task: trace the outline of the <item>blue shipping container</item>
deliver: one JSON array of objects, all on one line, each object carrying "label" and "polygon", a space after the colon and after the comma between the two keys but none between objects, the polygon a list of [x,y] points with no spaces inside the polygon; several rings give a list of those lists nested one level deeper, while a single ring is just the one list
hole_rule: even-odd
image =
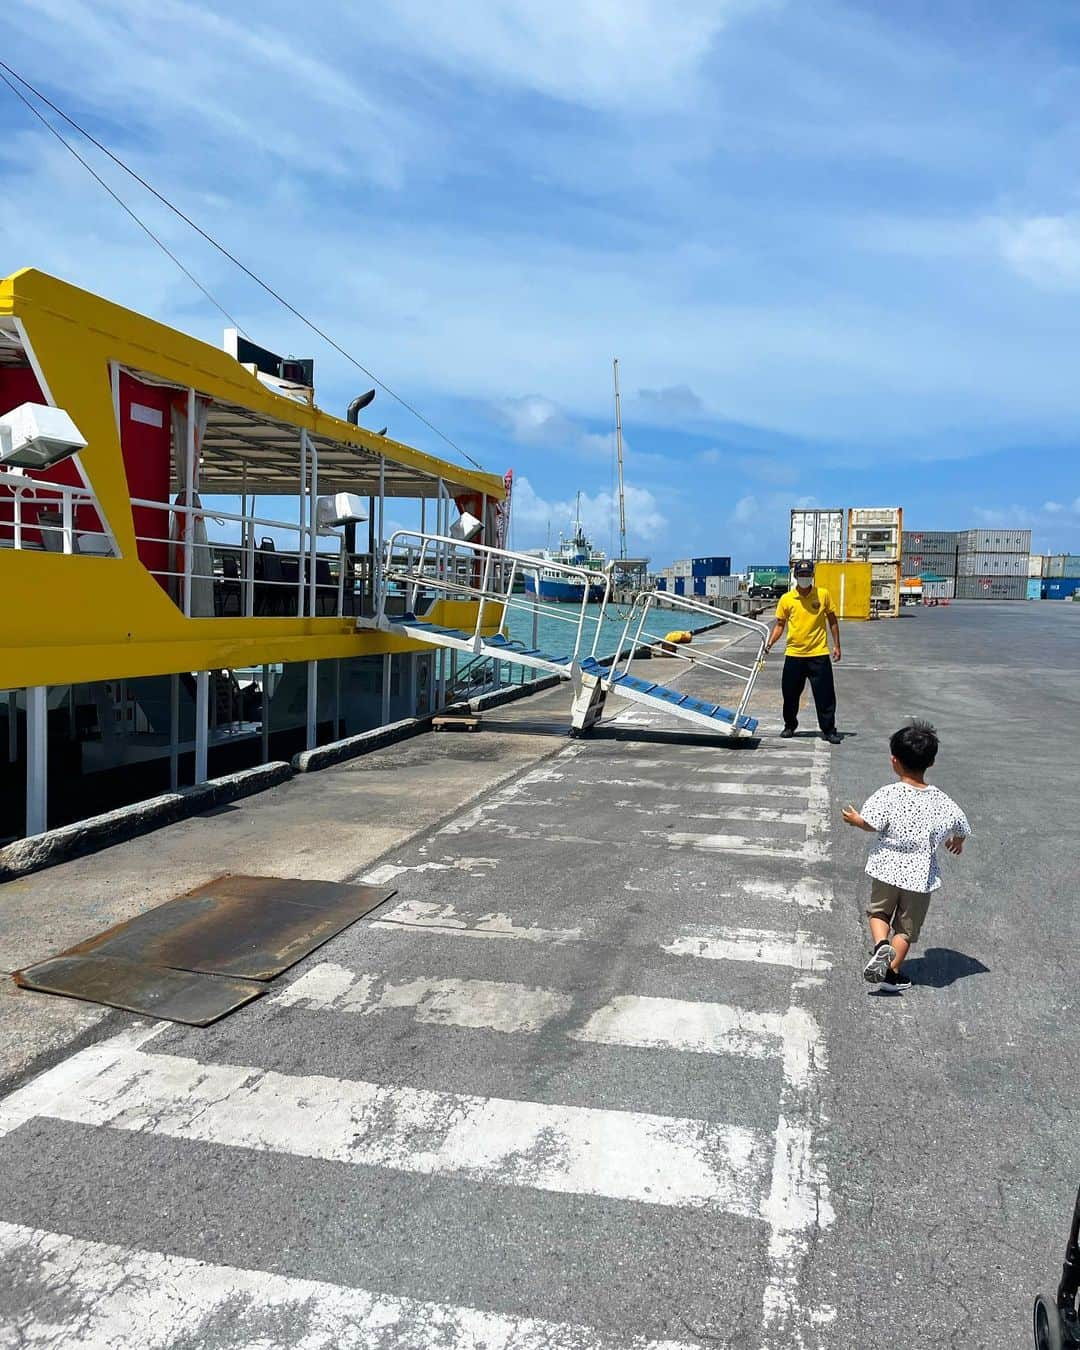
[{"label": "blue shipping container", "polygon": [[706,593],[706,580],[704,576],[693,576],[693,595],[699,597],[704,597]]},{"label": "blue shipping container", "polygon": [[692,562],[692,574],[694,578],[704,578],[710,576],[729,576],[731,572],[731,557],[716,557],[694,558]]},{"label": "blue shipping container", "polygon": [[674,594],[684,596],[686,593],[685,587],[687,578],[683,577],[676,577],[674,580]]},{"label": "blue shipping container", "polygon": [[657,591],[666,592],[668,588],[668,578],[662,576],[657,579],[656,586]]},{"label": "blue shipping container", "polygon": [[1031,600],[1039,600],[1043,598],[1043,582],[1041,578],[1036,577],[1028,579],[1026,599]]},{"label": "blue shipping container", "polygon": [[1080,578],[1051,578],[1043,580],[1045,599],[1070,599],[1076,591],[1080,590]]}]

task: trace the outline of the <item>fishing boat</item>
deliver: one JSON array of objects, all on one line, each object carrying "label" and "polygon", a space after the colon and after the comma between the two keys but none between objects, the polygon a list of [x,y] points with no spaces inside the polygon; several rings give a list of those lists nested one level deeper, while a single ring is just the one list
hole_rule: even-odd
[{"label": "fishing boat", "polygon": [[[559,568],[580,567],[599,574],[607,567],[607,555],[592,544],[585,534],[580,517],[580,492],[578,492],[574,530],[569,538],[561,537],[557,549],[544,548],[531,551],[542,563],[535,571],[526,570],[524,574],[524,594],[547,602],[580,604],[585,594],[586,584],[569,580]],[[588,585],[588,599],[590,603],[600,603],[604,596],[605,584],[603,576],[598,576],[596,583]]]}]

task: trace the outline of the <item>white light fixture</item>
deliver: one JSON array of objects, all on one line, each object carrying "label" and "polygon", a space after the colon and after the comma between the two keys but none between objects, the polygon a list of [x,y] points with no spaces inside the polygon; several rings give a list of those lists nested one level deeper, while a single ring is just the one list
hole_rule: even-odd
[{"label": "white light fixture", "polygon": [[333,529],[350,523],[361,522],[367,519],[363,498],[350,492],[317,497],[316,516],[316,526],[318,530]]},{"label": "white light fixture", "polygon": [[481,521],[467,512],[462,512],[459,518],[451,527],[450,534],[453,539],[468,542],[474,540],[480,532],[482,527]]},{"label": "white light fixture", "polygon": [[23,403],[0,417],[0,466],[36,470],[46,469],[84,448],[87,443],[68,414],[60,408],[32,403]]}]

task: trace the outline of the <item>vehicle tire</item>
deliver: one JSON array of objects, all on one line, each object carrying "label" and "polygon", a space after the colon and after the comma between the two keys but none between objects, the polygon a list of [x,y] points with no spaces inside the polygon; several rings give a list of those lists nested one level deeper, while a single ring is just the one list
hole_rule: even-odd
[{"label": "vehicle tire", "polygon": [[1033,1313],[1033,1329],[1035,1350],[1066,1350],[1066,1343],[1059,1313],[1054,1299],[1040,1294],[1035,1301]]}]

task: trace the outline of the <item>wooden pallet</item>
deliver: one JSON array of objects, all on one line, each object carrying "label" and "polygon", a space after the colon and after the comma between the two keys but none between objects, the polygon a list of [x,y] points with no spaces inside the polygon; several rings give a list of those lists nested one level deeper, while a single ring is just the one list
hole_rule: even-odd
[{"label": "wooden pallet", "polygon": [[475,732],[482,729],[482,720],[480,716],[474,715],[448,715],[436,715],[432,720],[432,730],[436,732],[445,731],[460,731]]}]

